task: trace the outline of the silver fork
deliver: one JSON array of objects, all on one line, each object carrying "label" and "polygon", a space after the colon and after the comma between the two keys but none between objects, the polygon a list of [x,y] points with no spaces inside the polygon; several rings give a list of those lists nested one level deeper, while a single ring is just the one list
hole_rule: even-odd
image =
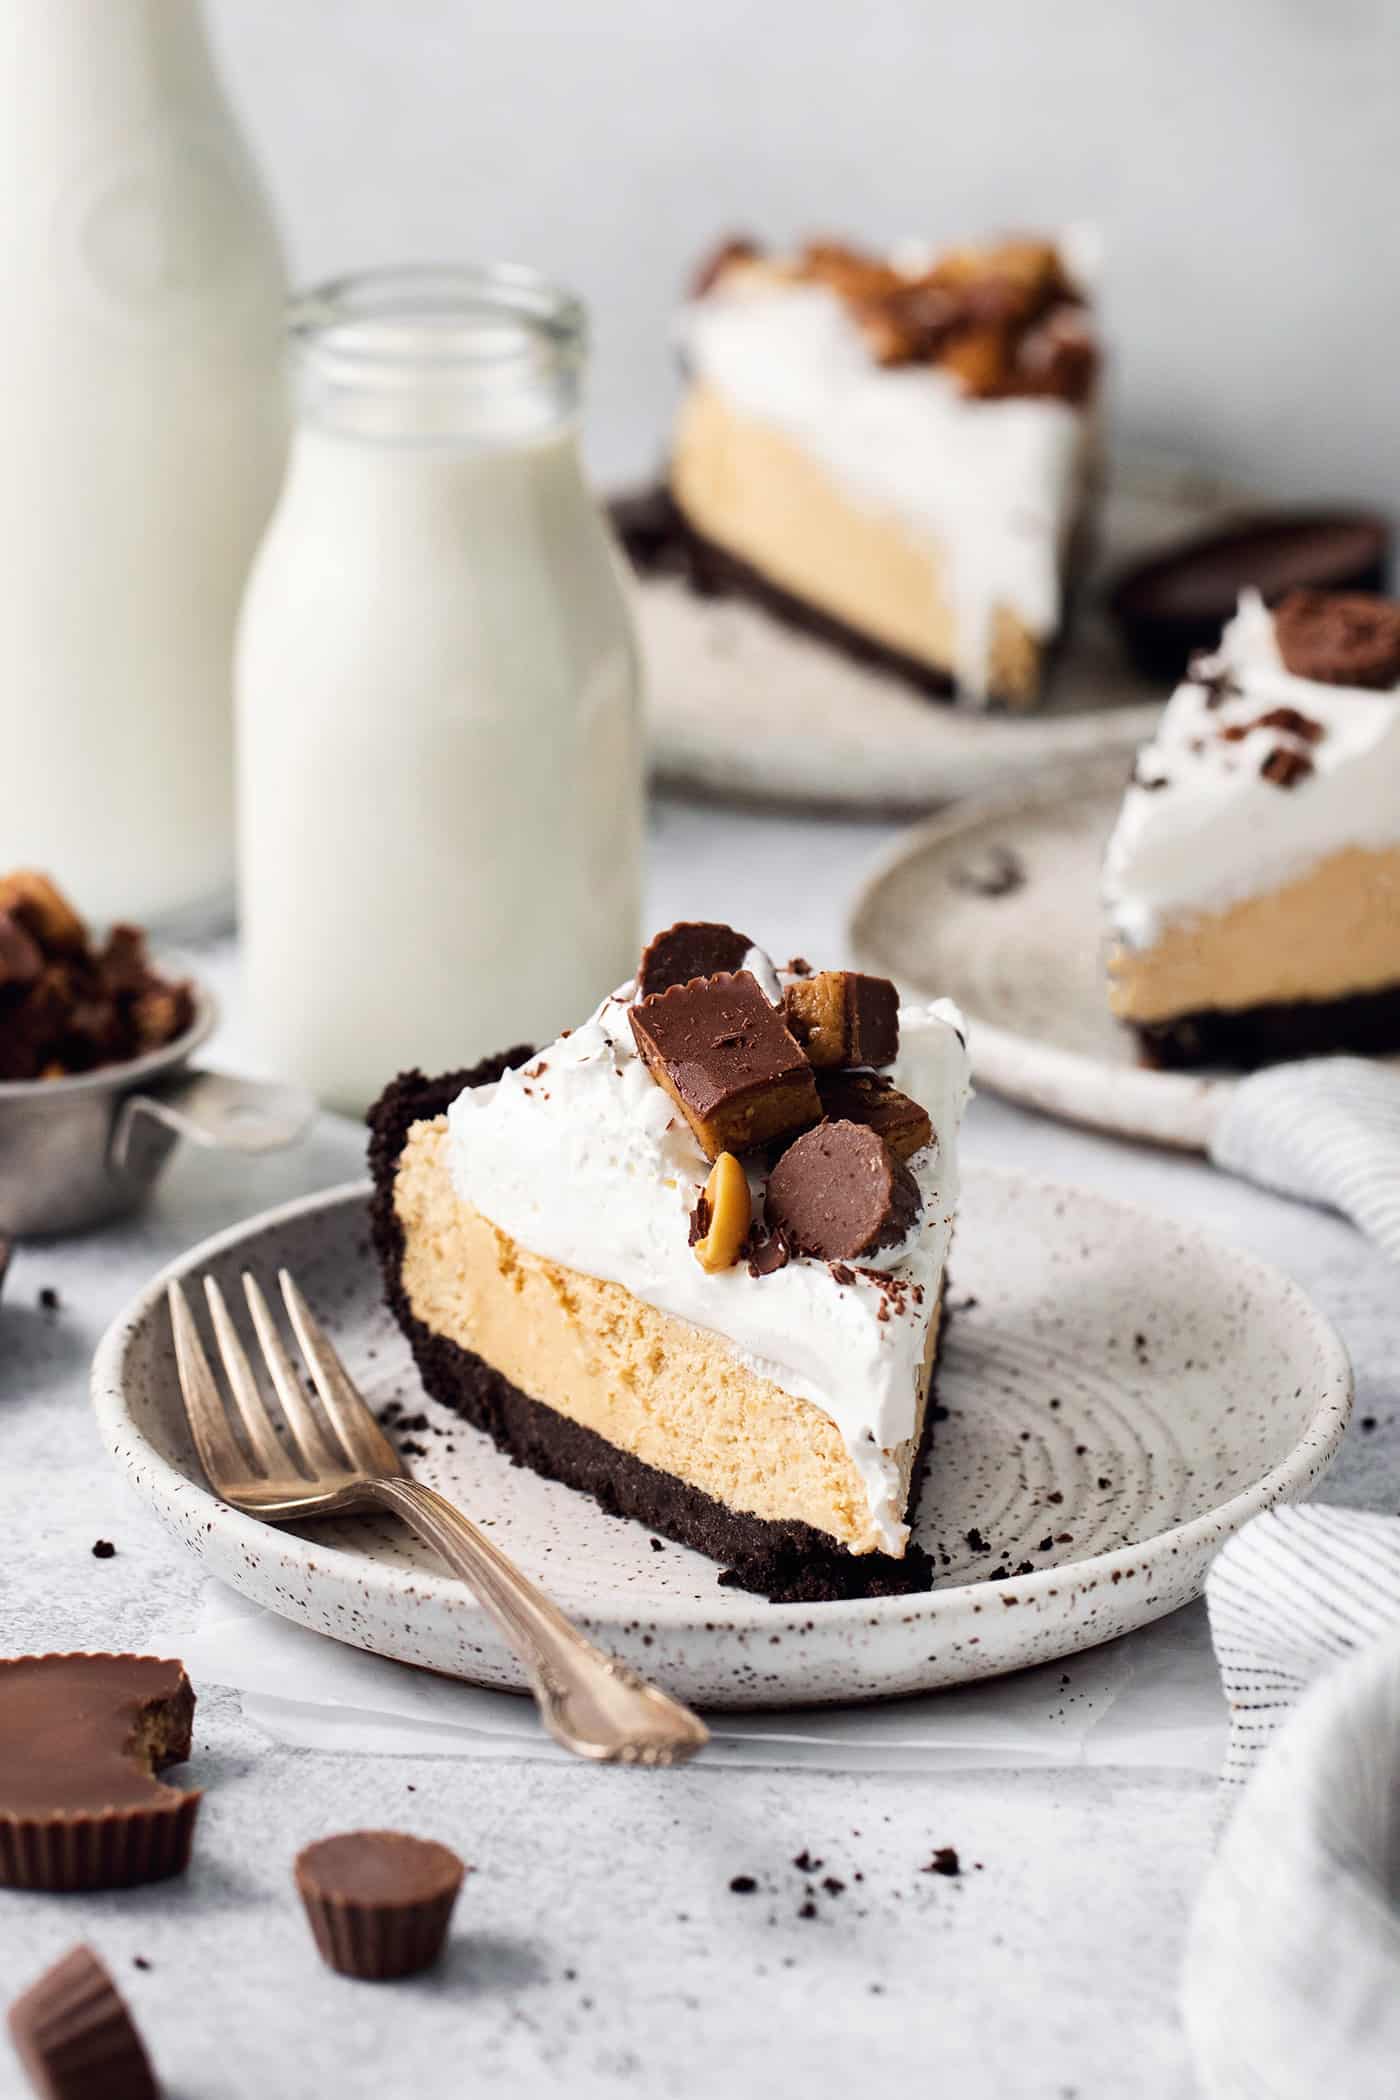
[{"label": "silver fork", "polygon": [[588,1640],[467,1517],[435,1491],[411,1478],[286,1269],[278,1275],[286,1311],[325,1420],[312,1407],[256,1279],[245,1272],[242,1280],[251,1319],[288,1436],[283,1441],[215,1279],[205,1276],[204,1289],[233,1408],[222,1397],[186,1298],[176,1282],[167,1291],[180,1385],[200,1460],[216,1494],[244,1512],[275,1524],[386,1508],[404,1521],[468,1584],[526,1670],[546,1729],[564,1748],[593,1761],[670,1765],[687,1761],[708,1742],[708,1730],[695,1714]]}]

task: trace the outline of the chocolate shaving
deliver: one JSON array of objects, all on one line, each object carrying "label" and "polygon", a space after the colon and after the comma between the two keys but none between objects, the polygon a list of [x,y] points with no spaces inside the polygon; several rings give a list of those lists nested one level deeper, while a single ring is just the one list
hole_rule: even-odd
[{"label": "chocolate shaving", "polygon": [[1314,771],[1312,760],[1303,753],[1281,745],[1270,752],[1261,765],[1260,772],[1263,778],[1283,788],[1292,788]]},{"label": "chocolate shaving", "polygon": [[787,1265],[790,1259],[791,1251],[785,1234],[780,1230],[763,1227],[755,1223],[751,1227],[744,1251],[750,1275],[756,1278],[776,1273]]}]

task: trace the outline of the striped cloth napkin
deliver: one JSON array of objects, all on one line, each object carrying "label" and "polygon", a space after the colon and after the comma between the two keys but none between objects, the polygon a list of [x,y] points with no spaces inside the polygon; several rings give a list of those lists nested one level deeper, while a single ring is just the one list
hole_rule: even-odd
[{"label": "striped cloth napkin", "polygon": [[1244,1078],[1229,1089],[1209,1148],[1213,1162],[1227,1171],[1298,1198],[1334,1208],[1350,1218],[1390,1256],[1400,1262],[1400,1069],[1363,1059],[1335,1057],[1280,1064]]},{"label": "striped cloth napkin", "polygon": [[1219,1555],[1207,1584],[1212,1635],[1232,1713],[1226,1776],[1239,1799],[1203,1889],[1191,1928],[1184,1971],[1183,2012],[1203,2088],[1211,2100],[1393,2100],[1400,2084],[1400,1519],[1305,1506],[1271,1511],[1248,1525]]}]

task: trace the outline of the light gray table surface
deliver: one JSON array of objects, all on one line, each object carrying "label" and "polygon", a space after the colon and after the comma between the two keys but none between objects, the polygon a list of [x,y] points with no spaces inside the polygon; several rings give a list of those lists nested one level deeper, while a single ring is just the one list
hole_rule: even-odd
[{"label": "light gray table surface", "polygon": [[[99,1948],[130,1995],[175,2100],[387,2100],[487,2093],[665,2094],[683,2100],[900,2090],[979,2100],[1159,2100],[1196,2093],[1177,2011],[1177,1970],[1190,1907],[1212,1845],[1217,1795],[1209,1780],[1148,1770],[853,1774],[696,1768],[674,1773],[320,1755],[272,1745],[244,1720],[232,1695],[201,1687],[192,1778],[207,1789],[193,1867],[181,1882],[83,1899],[0,1893],[0,1995],[7,1998],[80,1937]],[[249,1167],[183,1153],[150,1213],[133,1225],[15,1255],[0,1316],[0,1650],[142,1646],[150,1629],[193,1614],[199,1579],[104,1459],[86,1404],[87,1365],[102,1330],[144,1275],[194,1240],[267,1204],[358,1172],[360,1134],[327,1118],[300,1153]],[[1281,1264],[1330,1312],[1352,1350],[1360,1382],[1355,1424],[1322,1493],[1337,1502],[1400,1511],[1400,1384],[1396,1276],[1341,1222],[1232,1183],[1200,1163],[1090,1137],[983,1097],[969,1111],[965,1149],[975,1159],[1100,1188],[1199,1222]],[[654,811],[649,923],[702,915],[734,918],[784,952],[837,957],[845,902],[890,827],[758,816],[665,801]],[[395,1986],[354,1986],[320,1968],[290,1886],[292,1854],[317,1834],[386,1823],[444,1838],[473,1864],[448,1959],[436,1974]],[[204,958],[229,1007],[216,1053],[225,1063],[249,1062],[231,948]],[[807,1848],[847,1887],[804,1920],[797,1855]],[[956,1881],[918,1871],[940,1845],[955,1845],[967,1869]],[[0,2046],[0,2096],[23,2090],[16,2066]],[[736,1898],[727,1883],[742,1872],[759,1878],[760,1894]],[[52,1315],[36,1302],[46,1285],[62,1300]],[[92,1557],[95,1539],[113,1540],[115,1558]]]}]

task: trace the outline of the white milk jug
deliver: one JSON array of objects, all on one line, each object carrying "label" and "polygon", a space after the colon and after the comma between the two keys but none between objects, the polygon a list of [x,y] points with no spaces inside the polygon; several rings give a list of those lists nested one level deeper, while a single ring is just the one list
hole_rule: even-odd
[{"label": "white milk jug", "polygon": [[228,902],[232,888],[231,656],[237,608],[251,557],[274,500],[285,452],[282,271],[272,223],[212,68],[196,0],[5,0],[0,10],[0,275],[6,291],[0,370],[0,868],[29,863],[50,871],[88,915],[169,921]]},{"label": "white milk jug", "polygon": [[584,318],[576,303],[524,270],[382,271],[308,295],[292,317],[302,406],[284,490],[249,583],[238,654],[240,908],[248,998],[262,1056],[342,1109],[358,1113],[401,1068],[453,1069],[521,1041],[540,1042],[581,1019],[636,966],[642,795],[637,659],[618,555],[582,474],[577,440]]}]

